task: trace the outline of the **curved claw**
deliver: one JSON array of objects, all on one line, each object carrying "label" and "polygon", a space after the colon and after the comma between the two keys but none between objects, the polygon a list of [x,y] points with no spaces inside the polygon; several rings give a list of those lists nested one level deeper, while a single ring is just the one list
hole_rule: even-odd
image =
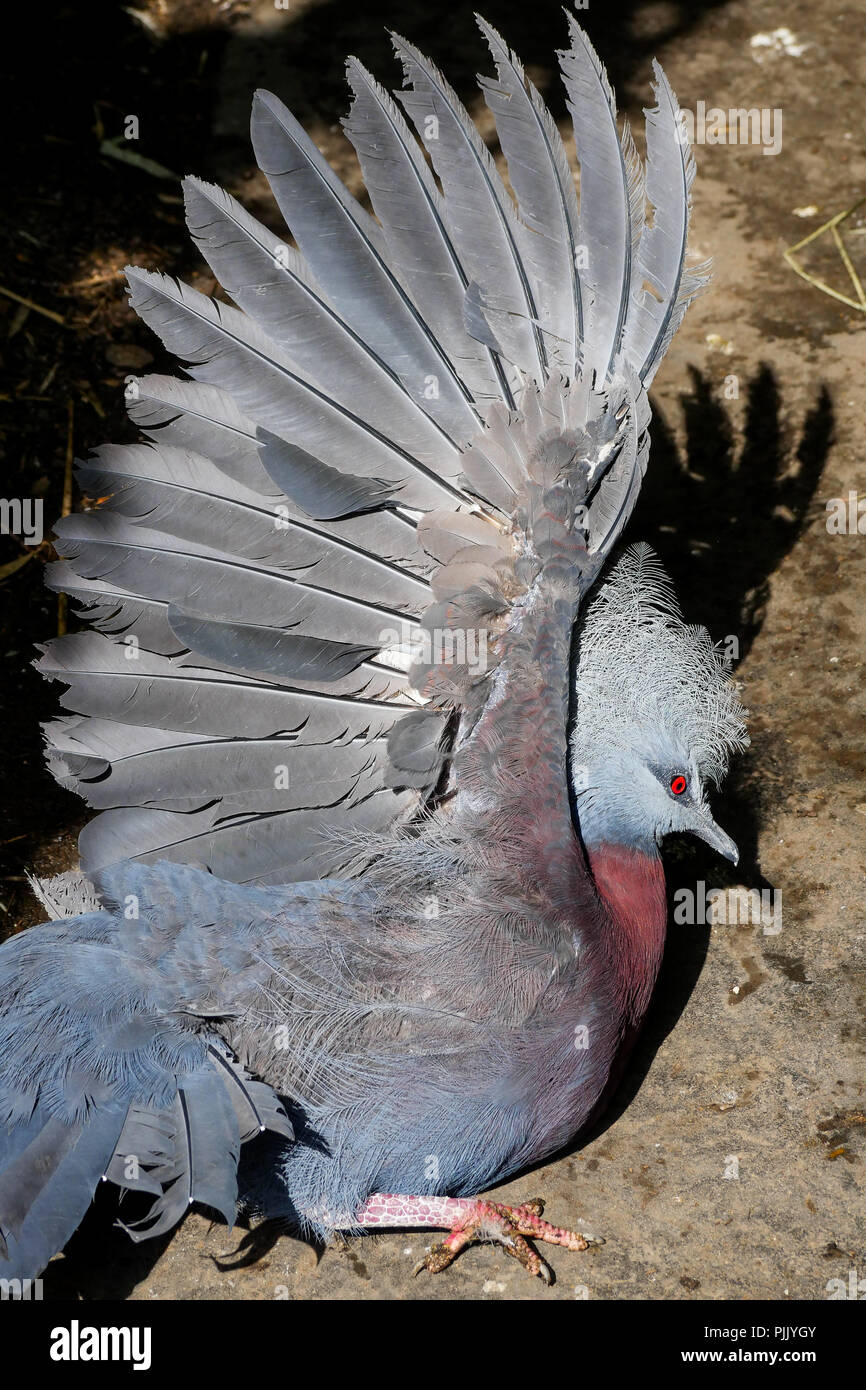
[{"label": "curved claw", "polygon": [[417,1262],[412,1271],[412,1277],[417,1277],[423,1270],[432,1274],[440,1272],[449,1265],[455,1256],[447,1250],[444,1242],[433,1247],[424,1258]]}]

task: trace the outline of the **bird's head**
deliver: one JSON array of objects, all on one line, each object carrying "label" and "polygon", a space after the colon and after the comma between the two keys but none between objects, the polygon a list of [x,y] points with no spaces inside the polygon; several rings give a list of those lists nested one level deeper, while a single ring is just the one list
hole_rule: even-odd
[{"label": "bird's head", "polygon": [[570,750],[570,770],[581,833],[586,845],[615,844],[651,852],[670,833],[689,833],[699,837],[732,862],[738,862],[737,845],[713,820],[706,798],[707,786],[720,784],[732,753],[748,745],[743,709],[722,660],[705,629],[685,624],[669,579],[650,547],[642,544],[628,548],[612,566],[587,605],[577,634],[575,699]]}]

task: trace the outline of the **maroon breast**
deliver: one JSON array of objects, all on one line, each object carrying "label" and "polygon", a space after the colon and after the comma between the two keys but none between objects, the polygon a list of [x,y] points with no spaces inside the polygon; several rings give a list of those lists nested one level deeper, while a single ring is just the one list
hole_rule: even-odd
[{"label": "maroon breast", "polygon": [[588,849],[588,856],[595,885],[607,911],[609,923],[603,934],[603,943],[608,957],[617,1002],[634,1028],[639,1027],[650,1001],[664,949],[667,915],[664,872],[660,856],[613,844],[602,844]]}]

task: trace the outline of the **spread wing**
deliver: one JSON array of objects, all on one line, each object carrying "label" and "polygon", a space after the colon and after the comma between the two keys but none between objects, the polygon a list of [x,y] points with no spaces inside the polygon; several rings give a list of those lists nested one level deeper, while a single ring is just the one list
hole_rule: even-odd
[{"label": "spread wing", "polygon": [[[39,666],[64,684],[64,716],[46,728],[51,771],[98,811],[79,842],[85,874],[127,858],[203,864],[224,880],[270,884],[350,872],[364,840],[423,811],[486,795],[480,767],[504,740],[525,750],[526,771],[564,763],[570,639],[576,609],[630,515],[647,461],[646,385],[702,276],[684,270],[692,166],[674,97],[658,68],[645,176],[596,54],[575,24],[562,63],[581,165],[579,202],[558,128],[501,36],[481,21],[497,72],[481,86],[494,117],[513,195],[458,98],[439,71],[403,39],[394,39],[408,85],[394,98],[353,58],[347,67],[354,100],[345,126],[361,163],[375,218],[351,197],[304,131],[273,95],[256,94],[252,143],[295,244],[272,234],[226,193],[192,178],[185,182],[188,226],[233,305],[207,298],[165,276],[129,270],[130,303],[184,364],[189,380],[149,376],[128,385],[129,412],[147,442],[103,448],[78,471],[84,494],[106,501],[59,523],[51,584],[78,599],[92,630],[50,642]],[[539,761],[539,731],[553,721]]]}]

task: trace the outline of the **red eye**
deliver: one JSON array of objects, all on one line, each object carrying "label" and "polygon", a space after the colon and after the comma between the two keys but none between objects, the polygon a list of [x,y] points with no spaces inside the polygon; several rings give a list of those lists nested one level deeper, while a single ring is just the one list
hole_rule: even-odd
[{"label": "red eye", "polygon": [[687,784],[686,778],[682,775],[677,775],[671,780],[670,788],[673,794],[679,796],[686,790]]}]

